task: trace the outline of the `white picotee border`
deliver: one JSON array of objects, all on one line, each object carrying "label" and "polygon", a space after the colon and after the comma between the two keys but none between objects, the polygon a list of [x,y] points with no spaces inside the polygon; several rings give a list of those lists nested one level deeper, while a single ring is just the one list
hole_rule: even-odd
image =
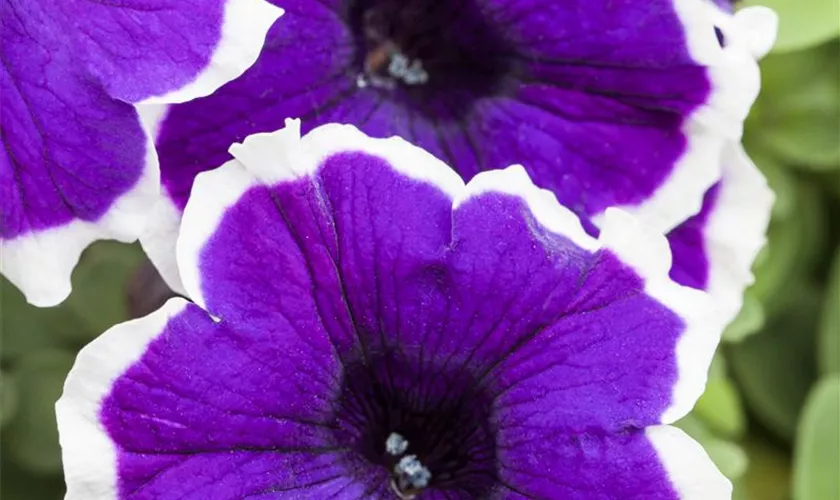
[{"label": "white picotee border", "polygon": [[759,252],[766,242],[766,234],[775,197],[766,180],[739,143],[729,143],[724,151],[722,161],[724,168],[723,176],[717,197],[703,228],[704,250],[709,264],[707,291],[719,305],[723,318],[727,324],[733,320],[742,306],[744,290],[755,280],[750,268]]},{"label": "white picotee border", "polygon": [[114,326],[81,350],[65,382],[63,394],[56,404],[56,413],[67,492],[64,500],[109,500],[118,498],[117,471],[117,450],[101,423],[99,414],[102,401],[111,391],[115,380],[140,359],[150,343],[160,335],[171,318],[183,312],[189,303],[180,297],[169,300],[164,306],[148,316]]},{"label": "white picotee border", "polygon": [[144,131],[147,135],[147,147],[144,167],[140,177],[132,188],[115,200],[104,216],[99,221],[91,222],[76,219],[67,224],[53,228],[27,233],[9,240],[0,240],[0,272],[12,283],[20,289],[31,304],[41,307],[49,307],[61,303],[71,293],[71,274],[85,248],[96,240],[112,239],[128,243],[136,241],[145,224],[148,208],[157,197],[159,190],[159,175],[158,160],[154,145],[144,124]]},{"label": "white picotee border", "polygon": [[548,230],[569,238],[582,248],[592,251],[604,248],[612,252],[644,280],[646,293],[670,309],[684,321],[685,329],[678,343],[676,352],[678,377],[672,392],[671,403],[661,417],[661,423],[671,423],[688,413],[704,390],[708,369],[724,327],[721,316],[708,293],[676,284],[669,276],[672,259],[668,242],[664,235],[619,209],[610,209],[604,214],[600,237],[596,240],[587,234],[574,214],[558,203],[553,193],[536,187],[521,166],[481,173],[465,186],[458,175],[430,154],[397,138],[374,140],[348,125],[324,125],[301,139],[298,120],[290,120],[282,131],[251,136],[230,149],[235,158],[219,169],[199,174],[185,212],[177,248],[178,265],[187,294],[198,304],[207,309],[202,290],[199,255],[215,231],[228,208],[237,202],[245,191],[258,184],[274,184],[310,175],[318,169],[325,158],[340,151],[363,151],[383,158],[398,171],[412,178],[435,185],[452,200],[454,210],[471,198],[491,191],[519,197],[525,202],[536,219]]},{"label": "white picotee border", "polygon": [[255,63],[261,51],[268,31],[276,20],[283,14],[283,10],[263,0],[226,0],[220,40],[206,67],[187,85],[162,95],[147,98],[137,104],[153,104],[180,103],[209,95],[226,83],[238,77]]},{"label": "white picotee border", "polygon": [[138,238],[146,255],[155,267],[167,286],[177,293],[186,296],[187,293],[182,283],[176,260],[176,244],[180,228],[182,214],[179,209],[163,191],[154,202],[149,211],[149,217],[145,228]]},{"label": "white picotee border", "polygon": [[[175,247],[181,221],[181,211],[170,198],[162,187],[155,198],[148,208],[148,217],[143,230],[139,236],[140,243],[147,256],[156,268],[167,285],[178,294],[187,295],[181,282],[175,257]],[[145,104],[137,106],[142,121],[151,136],[157,141],[160,130],[171,106],[163,104]]]},{"label": "white picotee border", "polygon": [[[688,139],[686,150],[665,182],[650,197],[639,204],[619,207],[633,214],[658,231],[667,232],[701,209],[703,194],[720,178],[722,167],[719,162],[720,153],[728,142],[740,140],[744,120],[757,96],[760,88],[760,75],[756,59],[772,47],[777,23],[776,15],[768,8],[754,7],[744,9],[733,15],[709,0],[673,0],[676,11],[684,26],[689,53],[699,63],[707,66],[712,88],[707,103],[694,112],[684,123],[683,132]],[[726,47],[720,47],[714,31],[715,26],[722,31],[726,39]],[[600,226],[603,214],[592,217],[596,224]]]},{"label": "white picotee border", "polygon": [[717,468],[701,445],[679,429],[671,426],[653,426],[645,429],[645,435],[652,444],[671,481],[672,485],[681,500],[731,500],[733,488],[731,483]]},{"label": "white picotee border", "polygon": [[669,276],[672,259],[669,245],[665,236],[645,226],[637,219],[617,209],[607,209],[599,238],[599,242],[618,256],[621,261],[636,271],[644,280],[646,293],[678,315],[685,322],[685,329],[677,345],[676,356],[678,374],[671,396],[671,403],[661,416],[661,423],[670,424],[685,416],[692,408],[704,391],[709,368],[715,351],[719,343],[725,324],[715,303],[706,292],[676,284]]}]

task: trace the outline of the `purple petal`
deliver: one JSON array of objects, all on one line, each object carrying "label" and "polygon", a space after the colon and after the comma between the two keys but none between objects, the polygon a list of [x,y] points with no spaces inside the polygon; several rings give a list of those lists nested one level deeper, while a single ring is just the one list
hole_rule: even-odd
[{"label": "purple petal", "polygon": [[[62,400],[57,406],[69,498],[196,499],[232,500],[252,495],[256,498],[298,498],[302,495],[326,498],[359,498],[359,487],[354,488],[342,460],[343,451],[329,444],[329,424],[317,422],[318,409],[330,404],[318,388],[336,376],[337,365],[330,349],[321,350],[309,339],[281,326],[270,331],[235,331],[225,324],[216,324],[203,310],[181,299],[172,299],[156,313],[115,327],[80,353],[77,375],[69,380]],[[306,347],[306,359],[290,356],[296,345]],[[268,364],[265,360],[284,358],[284,363]],[[134,363],[141,352],[143,361]]]},{"label": "purple petal", "polygon": [[[66,31],[75,51],[83,55],[85,68],[97,78],[110,96],[129,102],[148,100],[167,103],[180,102],[207,95],[223,84],[237,77],[256,60],[268,29],[281,14],[281,10],[262,0],[129,0],[117,2],[100,2],[80,1],[49,4],[58,27]],[[5,0],[14,3],[23,3],[19,0]]]},{"label": "purple petal", "polygon": [[3,151],[0,155],[0,250],[4,253],[0,269],[37,306],[57,305],[70,293],[70,274],[85,246],[98,239],[136,240],[158,193],[157,157],[144,128],[153,126],[153,113],[142,111],[151,120],[143,125],[136,109],[126,102],[152,97],[173,101],[204,95],[240,73],[255,60],[265,33],[280,11],[260,0],[189,2],[165,0],[135,0],[128,2],[58,2],[1,0],[2,26],[0,53],[4,62],[0,73]]},{"label": "purple petal", "polygon": [[[622,206],[666,232],[699,209],[703,194],[720,176],[718,157],[726,136],[735,136],[758,89],[757,69],[738,58],[744,51],[734,35],[732,45],[722,50],[713,31],[722,14],[706,0],[657,0],[639,8],[637,2],[560,2],[546,0],[514,3],[485,0],[472,0],[466,4],[442,2],[426,9],[420,0],[398,4],[414,10],[419,22],[432,14],[444,37],[448,26],[452,27],[448,45],[473,55],[450,64],[437,80],[432,72],[427,93],[358,85],[364,55],[358,24],[351,12],[314,2],[295,0],[284,3],[287,14],[268,34],[266,46],[254,67],[210,97],[172,107],[157,136],[167,208],[156,224],[164,235],[173,231],[197,173],[218,167],[229,159],[227,147],[251,134],[279,129],[287,117],[302,118],[307,130],[329,122],[353,124],[372,137],[401,136],[444,160],[467,180],[481,171],[522,164],[539,185],[551,190],[578,215],[598,218],[608,206]],[[144,245],[161,268],[173,268],[174,257],[161,236]],[[481,81],[502,72],[498,86],[487,88]],[[177,276],[165,272],[168,283],[178,288]],[[451,13],[454,4],[464,8]]]},{"label": "purple petal", "polygon": [[724,166],[723,179],[708,191],[701,211],[669,233],[668,238],[673,252],[674,260],[670,275],[678,283],[707,291],[717,300],[727,323],[734,318],[741,306],[745,288],[753,282],[751,267],[759,251],[766,241],[766,233],[774,200],[774,196],[762,174],[751,161],[740,144],[733,143],[726,146],[721,162]]},{"label": "purple petal", "polygon": [[530,498],[558,498],[574,500],[614,499],[663,500],[670,499],[697,500],[731,498],[732,486],[714,467],[702,447],[678,429],[662,425],[620,435],[603,435],[593,434],[569,437],[565,446],[559,446],[550,438],[547,429],[532,428],[525,432],[517,432],[511,442],[502,444],[503,477],[508,493],[498,497],[511,499]]},{"label": "purple petal", "polygon": [[2,53],[5,63],[0,71],[0,106],[3,110],[1,123],[4,149],[0,157],[0,248],[3,254],[0,266],[4,275],[23,290],[30,302],[43,306],[56,304],[70,293],[70,273],[83,249],[93,240],[106,237],[127,241],[135,240],[143,219],[140,215],[153,199],[158,184],[155,154],[144,133],[138,115],[132,106],[112,98],[90,80],[73,61],[71,53],[64,49],[62,34],[38,3],[16,4],[2,3]]}]

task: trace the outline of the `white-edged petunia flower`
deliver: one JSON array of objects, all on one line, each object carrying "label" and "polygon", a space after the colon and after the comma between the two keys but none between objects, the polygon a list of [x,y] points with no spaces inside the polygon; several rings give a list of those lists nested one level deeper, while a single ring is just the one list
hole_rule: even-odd
[{"label": "white-edged petunia flower", "polygon": [[0,158],[0,271],[38,307],[58,304],[70,293],[70,274],[84,248],[96,239],[137,240],[159,190],[158,158],[149,135],[155,135],[153,112],[141,118],[133,104],[175,103],[206,95],[242,73],[255,61],[268,30],[282,10],[262,0],[0,0],[0,132],[3,148]]},{"label": "white-edged petunia flower", "polygon": [[607,209],[598,239],[588,235],[573,212],[559,204],[551,192],[535,188],[522,166],[478,174],[469,183],[432,155],[398,138],[373,140],[351,126],[325,125],[300,138],[299,124],[291,121],[284,131],[254,135],[230,149],[236,159],[198,177],[183,217],[177,253],[183,283],[194,303],[175,298],[150,316],[115,326],[81,352],[57,408],[69,500],[400,499],[506,499],[725,500],[732,488],[698,444],[670,424],[687,413],[703,390],[706,373],[723,326],[707,293],[671,281],[668,241],[621,210]]}]

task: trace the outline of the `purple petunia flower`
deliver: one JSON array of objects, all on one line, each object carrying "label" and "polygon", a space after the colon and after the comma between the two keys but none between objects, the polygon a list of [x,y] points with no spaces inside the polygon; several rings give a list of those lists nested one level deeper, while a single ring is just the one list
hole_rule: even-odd
[{"label": "purple petunia flower", "polygon": [[580,216],[599,221],[606,207],[621,206],[665,233],[700,209],[703,195],[721,176],[720,154],[726,140],[739,140],[742,122],[759,89],[758,73],[736,29],[722,37],[732,16],[706,0],[530,1],[470,0],[274,0],[287,11],[283,21],[272,28],[257,63],[242,76],[209,97],[161,110],[156,143],[159,149],[164,198],[155,209],[154,223],[140,241],[172,287],[182,292],[173,254],[179,221],[196,174],[216,167],[229,159],[227,148],[250,134],[278,129],[286,118],[302,118],[306,129],[330,122],[350,123],[373,137],[400,136],[436,155],[467,180],[482,171],[521,163],[539,186],[552,190],[562,202]]},{"label": "purple petunia flower", "polygon": [[42,306],[55,305],[70,293],[70,274],[83,249],[94,240],[108,238],[129,241],[136,240],[159,188],[157,155],[133,103],[174,103],[206,95],[237,76],[255,61],[267,31],[282,11],[261,0],[123,0],[116,2],[76,0],[0,0],[0,99],[3,152],[0,157],[0,271],[23,291],[31,303]]},{"label": "purple petunia flower", "polygon": [[678,285],[669,279],[670,256],[666,240],[618,209],[606,211],[598,240],[549,192],[535,188],[521,166],[479,174],[467,183],[435,157],[397,138],[371,139],[349,126],[323,125],[300,140],[297,121],[283,131],[253,136],[230,149],[236,159],[198,178],[184,215],[177,253],[182,280],[194,304],[176,298],[152,315],[114,327],[81,352],[57,407],[69,500],[140,499],[470,499],[728,499],[732,489],[697,443],[668,425],[688,412],[702,391],[709,362],[722,329],[707,293]]}]

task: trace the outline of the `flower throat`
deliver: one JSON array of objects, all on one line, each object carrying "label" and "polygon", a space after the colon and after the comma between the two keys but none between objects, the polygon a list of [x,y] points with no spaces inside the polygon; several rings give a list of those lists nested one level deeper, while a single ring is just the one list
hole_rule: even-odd
[{"label": "flower throat", "polygon": [[353,31],[356,42],[358,72],[356,83],[360,88],[371,87],[388,91],[399,90],[416,98],[430,99],[448,94],[455,101],[471,100],[502,91],[514,71],[512,51],[474,0],[350,0],[347,11],[348,23]]},{"label": "flower throat", "polygon": [[479,498],[487,494],[498,482],[495,451],[495,434],[490,419],[491,409],[490,398],[475,386],[474,380],[456,367],[441,371],[393,353],[346,365],[340,399],[335,411],[336,439],[340,446],[354,449],[358,458],[376,470],[379,484],[385,485],[401,499],[422,498],[422,493],[427,490],[459,492]]}]

